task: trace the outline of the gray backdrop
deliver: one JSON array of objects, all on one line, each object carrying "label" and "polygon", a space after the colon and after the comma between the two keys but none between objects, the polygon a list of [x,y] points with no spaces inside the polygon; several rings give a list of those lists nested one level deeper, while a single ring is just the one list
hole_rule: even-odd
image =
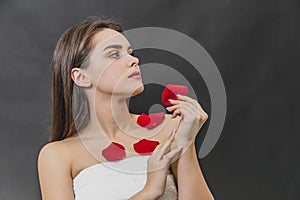
[{"label": "gray backdrop", "polygon": [[[97,16],[118,21],[127,29],[146,26],[164,27],[179,31],[193,38],[205,48],[214,60],[223,78],[227,94],[227,115],[222,135],[213,150],[204,158],[199,160],[203,172],[216,200],[291,199],[300,199],[299,166],[298,146],[299,140],[299,82],[299,13],[300,5],[299,1],[285,0],[260,1],[256,0],[190,1],[140,1],[75,1],[1,0],[0,5],[0,59],[1,63],[0,84],[1,95],[0,102],[0,157],[0,200],[23,199],[41,199],[37,173],[37,156],[40,149],[49,139],[50,73],[50,63],[55,44],[65,29],[89,16]],[[185,61],[170,53],[151,49],[137,52],[142,63],[155,62],[177,67],[185,65],[189,71],[193,69]],[[199,93],[202,105],[209,113],[211,109],[209,96],[205,84],[193,85]],[[142,104],[130,107],[133,112],[144,112],[148,109]],[[201,145],[207,127],[207,123],[197,138],[197,146]],[[157,87],[157,92],[162,88]]]}]

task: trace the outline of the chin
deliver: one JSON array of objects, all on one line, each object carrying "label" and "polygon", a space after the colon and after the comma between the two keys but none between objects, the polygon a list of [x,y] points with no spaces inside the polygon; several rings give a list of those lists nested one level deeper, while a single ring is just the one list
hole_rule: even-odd
[{"label": "chin", "polygon": [[140,87],[132,93],[131,97],[135,96],[143,92],[144,90],[144,85],[143,85]]}]

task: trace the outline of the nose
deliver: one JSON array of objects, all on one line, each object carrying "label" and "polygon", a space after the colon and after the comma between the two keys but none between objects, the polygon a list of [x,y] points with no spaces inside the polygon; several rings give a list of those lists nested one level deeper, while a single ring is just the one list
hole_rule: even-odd
[{"label": "nose", "polygon": [[138,58],[131,55],[130,54],[130,59],[129,66],[132,67],[136,67],[139,63],[139,59]]}]

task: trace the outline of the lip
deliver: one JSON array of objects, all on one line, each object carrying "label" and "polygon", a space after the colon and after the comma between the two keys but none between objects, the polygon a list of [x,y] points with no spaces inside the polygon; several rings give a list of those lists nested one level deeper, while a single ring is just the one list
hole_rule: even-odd
[{"label": "lip", "polygon": [[141,77],[140,71],[138,70],[134,71],[128,76],[128,78],[132,78]]}]

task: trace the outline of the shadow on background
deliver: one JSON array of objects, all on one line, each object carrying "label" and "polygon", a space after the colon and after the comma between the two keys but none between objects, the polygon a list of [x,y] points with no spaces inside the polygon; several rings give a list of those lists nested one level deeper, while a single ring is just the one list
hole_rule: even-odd
[{"label": "shadow on background", "polygon": [[[172,1],[144,1],[141,6],[138,1],[83,1],[75,3],[69,0],[60,2],[29,0],[29,1],[12,0],[0,2],[0,59],[1,63],[0,86],[2,94],[0,100],[0,153],[1,162],[0,167],[0,200],[25,199],[41,199],[37,171],[37,156],[40,149],[49,139],[50,77],[50,62],[56,42],[65,29],[89,16],[96,16],[114,20],[122,24],[124,29],[128,29],[147,26],[163,27],[179,31],[193,38],[204,47],[214,60],[223,78],[226,89],[228,102],[226,122],[221,137],[212,152],[199,161],[207,182],[217,200],[286,199],[284,200],[300,199],[300,183],[298,151],[296,145],[299,141],[299,116],[300,110],[299,71],[299,1],[286,0],[282,1],[242,1],[234,0],[218,1],[214,0],[195,3],[187,1],[176,2]],[[201,103],[206,111],[210,111],[210,101],[205,85],[193,85],[201,94]],[[152,51],[149,55],[140,53],[141,63],[163,61],[169,59],[159,57],[159,53]],[[196,140],[199,147],[205,134],[206,124]],[[174,66],[187,65],[184,61],[167,63]],[[143,108],[137,104],[136,110]],[[176,59],[174,55],[169,58]]]}]

